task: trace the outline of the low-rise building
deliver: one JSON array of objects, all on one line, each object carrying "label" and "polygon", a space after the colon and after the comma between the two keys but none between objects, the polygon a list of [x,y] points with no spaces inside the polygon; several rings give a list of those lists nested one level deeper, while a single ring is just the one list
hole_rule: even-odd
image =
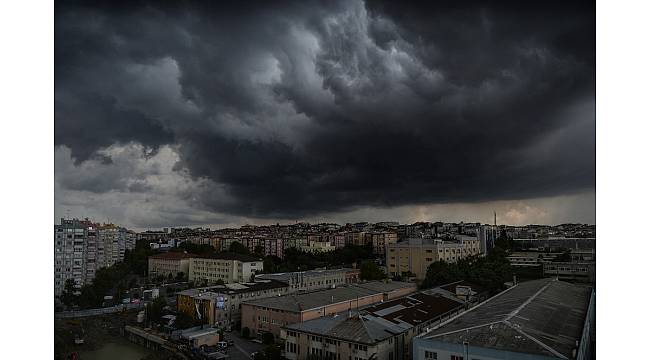
[{"label": "low-rise building", "polygon": [[302,360],[314,356],[326,359],[348,359],[353,357],[357,359],[402,360],[410,359],[410,344],[413,337],[424,331],[430,326],[438,324],[465,310],[465,303],[452,296],[446,296],[442,294],[422,292],[368,307],[361,310],[327,316],[304,322],[288,325],[282,329],[281,336],[285,343],[285,358],[292,360]]},{"label": "low-rise building", "polygon": [[271,297],[275,297],[289,293],[289,288],[287,283],[274,280],[261,279],[251,283],[235,283],[203,288],[190,289],[177,293],[177,310],[191,316],[195,319],[204,320],[206,324],[227,327],[236,327],[241,320],[241,302],[246,301]]},{"label": "low-rise building", "polygon": [[447,321],[413,340],[413,360],[446,359],[479,359],[484,360],[507,359],[589,359],[594,337],[595,303],[595,294],[590,286],[572,284],[554,279],[542,279],[520,283],[478,305],[471,310]]},{"label": "low-rise building", "polygon": [[592,283],[595,282],[595,262],[575,261],[577,262],[547,262],[543,264],[544,277],[555,277],[561,280],[568,281],[575,281]]},{"label": "low-rise building", "polygon": [[310,270],[309,271],[265,274],[260,274],[255,277],[258,279],[272,279],[288,283],[291,292],[306,291],[310,291],[334,287],[346,284],[358,282],[360,273],[359,269],[345,268],[340,269]]},{"label": "low-rise building", "polygon": [[263,260],[251,256],[234,253],[218,253],[211,257],[194,257],[190,259],[189,272],[189,281],[200,282],[204,282],[208,284],[213,284],[220,280],[225,283],[242,282],[249,282],[253,278],[254,274],[263,270]]},{"label": "low-rise building", "polygon": [[180,272],[183,278],[187,279],[189,275],[189,270],[190,258],[197,256],[183,252],[168,252],[151,256],[148,259],[148,274],[151,279],[161,275],[165,277],[177,277]]},{"label": "low-rise building", "polygon": [[424,239],[420,238],[410,239],[387,246],[386,260],[386,264],[389,275],[396,276],[410,273],[414,275],[416,279],[424,279],[428,268],[431,263],[442,260],[451,263],[470,256],[475,256],[480,254],[480,245],[478,239],[469,237],[453,241],[446,241],[439,239]]},{"label": "low-rise building", "polygon": [[283,296],[242,302],[242,319],[241,326],[249,328],[251,335],[260,337],[265,333],[272,333],[277,340],[280,334],[281,327],[290,324],[297,323],[350,310],[409,295],[417,290],[415,284],[402,282],[385,282],[378,281],[342,286],[330,289],[304,293],[295,293]]}]

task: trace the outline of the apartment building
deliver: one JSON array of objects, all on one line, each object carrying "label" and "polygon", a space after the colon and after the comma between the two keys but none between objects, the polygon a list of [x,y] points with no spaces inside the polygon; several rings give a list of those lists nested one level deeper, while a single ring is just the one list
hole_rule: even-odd
[{"label": "apartment building", "polygon": [[324,252],[328,252],[336,250],[335,246],[331,245],[329,241],[315,241],[311,240],[313,241],[309,241],[308,245],[304,246],[304,245],[300,248],[302,251],[311,253]]},{"label": "apartment building", "polygon": [[342,286],[330,289],[304,293],[293,293],[288,295],[243,302],[241,326],[249,328],[252,336],[260,337],[265,333],[272,333],[277,340],[280,335],[281,327],[291,324],[298,323],[317,318],[347,311],[409,295],[417,290],[415,283],[395,282],[384,282],[376,281]]},{"label": "apartment building", "polygon": [[370,243],[372,244],[373,252],[375,254],[384,256],[386,253],[386,249],[388,245],[397,243],[398,239],[398,236],[396,232],[374,232],[370,233],[367,233],[367,235],[370,239]]},{"label": "apartment building", "polygon": [[219,279],[225,283],[242,282],[249,282],[253,278],[254,274],[263,270],[263,260],[247,255],[226,252],[224,253],[219,253],[211,257],[194,257],[190,259],[189,268],[189,281],[200,282],[205,282],[209,284],[216,283]]},{"label": "apartment building", "polygon": [[345,243],[346,245],[350,245],[363,246],[367,244],[366,237],[366,232],[362,231],[352,231],[354,232],[349,232],[345,234],[346,238]]},{"label": "apartment building", "polygon": [[66,280],[72,279],[78,288],[87,283],[91,282],[100,268],[110,266],[124,258],[125,249],[131,249],[135,247],[136,234],[121,227],[113,225],[98,225],[87,219],[82,220],[76,219],[62,219],[60,224],[54,226],[54,255],[55,295],[60,295],[64,289]]},{"label": "apartment building", "polygon": [[471,237],[462,237],[454,241],[446,241],[439,239],[409,239],[393,244],[387,245],[386,264],[389,274],[393,276],[401,275],[407,273],[414,274],[416,279],[424,279],[429,265],[434,262],[442,260],[452,263],[464,258],[480,254],[480,245],[478,239]]},{"label": "apartment building", "polygon": [[411,360],[411,342],[412,338],[427,330],[430,326],[437,325],[464,311],[465,305],[463,301],[440,294],[428,294],[423,292],[368,307],[362,310],[322,317],[304,322],[287,325],[281,329],[281,338],[285,340],[284,357],[290,360],[303,360],[314,357],[326,359],[350,359]]},{"label": "apartment building", "polygon": [[288,284],[280,281],[264,279],[259,279],[251,283],[234,283],[211,287],[192,289],[186,290],[177,294],[177,310],[186,313],[195,319],[204,320],[206,324],[229,328],[237,327],[241,320],[241,302],[246,301],[276,296],[285,295],[290,292]]},{"label": "apartment building", "polygon": [[198,256],[183,252],[167,252],[161,254],[153,255],[148,258],[148,274],[151,279],[159,276],[170,277],[168,276],[176,277],[180,273],[182,273],[184,278],[188,280],[189,271],[190,258]]},{"label": "apartment building", "polygon": [[264,243],[264,252],[265,256],[275,256],[281,259],[285,258],[284,257],[284,243],[283,239],[279,238],[274,238],[270,239],[266,239]]},{"label": "apartment building", "polygon": [[255,279],[271,279],[287,283],[291,292],[311,291],[329,288],[359,282],[360,270],[349,268],[343,268],[341,269],[309,270],[310,271],[281,273],[263,274],[257,275]]}]

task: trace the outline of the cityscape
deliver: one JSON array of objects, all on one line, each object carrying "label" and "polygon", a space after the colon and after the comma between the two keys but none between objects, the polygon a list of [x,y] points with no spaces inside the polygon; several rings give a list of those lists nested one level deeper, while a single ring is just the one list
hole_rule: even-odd
[{"label": "cityscape", "polygon": [[[596,356],[596,4],[592,1],[392,1],[388,0],[98,1],[57,0],[54,5],[53,169],[53,204],[44,220],[30,216],[32,210],[7,205],[9,211],[54,233],[47,261],[29,260],[45,266],[53,312],[53,358],[59,360],[595,360]],[[647,254],[618,230],[644,227],[628,205],[599,207],[631,218],[608,234],[609,218],[600,222],[600,254],[612,255],[612,245],[633,254],[617,257],[628,266],[646,264],[630,256]],[[630,172],[604,170],[608,176],[624,175],[625,186],[603,181],[600,186],[645,206],[629,184],[644,182]],[[13,296],[23,303],[8,309],[19,314],[32,311],[27,301],[40,297],[40,285],[18,278],[28,289]],[[41,177],[17,172],[30,192],[7,186],[25,205],[40,206],[28,184]],[[615,278],[620,291],[600,292],[601,307],[613,293],[640,288],[627,277],[638,270]],[[23,357],[39,357],[30,347],[12,346]],[[46,168],[27,160],[9,169]],[[614,163],[632,163],[643,169],[643,161],[616,157]],[[622,120],[633,100],[613,111]],[[632,308],[608,306],[605,316]],[[25,236],[31,227],[12,223]],[[32,93],[28,86],[11,93]],[[22,259],[25,248],[11,255]],[[619,148],[644,142],[630,141]]]},{"label": "cityscape", "polygon": [[399,360],[464,357],[468,352],[499,358],[513,356],[584,358],[595,351],[595,225],[579,224],[510,226],[494,224],[429,222],[402,224],[396,222],[332,224],[296,223],[216,229],[201,227],[168,228],[136,232],[114,224],[98,224],[89,219],[62,219],[54,228],[55,250],[56,339],[57,351],[73,354],[79,347],[97,346],[111,337],[123,337],[147,350],[149,358],[320,359],[346,358]]}]

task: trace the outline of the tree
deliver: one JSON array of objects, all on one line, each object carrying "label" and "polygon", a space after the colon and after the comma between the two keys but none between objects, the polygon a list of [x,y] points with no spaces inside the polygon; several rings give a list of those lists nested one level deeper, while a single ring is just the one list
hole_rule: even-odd
[{"label": "tree", "polygon": [[270,345],[274,343],[274,336],[272,333],[266,332],[262,335],[262,340],[264,344]]},{"label": "tree", "polygon": [[166,300],[162,297],[158,297],[154,300],[149,304],[148,304],[146,308],[147,320],[151,322],[159,322],[163,314],[163,308],[167,305]]},{"label": "tree", "polygon": [[254,250],[254,254],[257,256],[262,257],[264,256],[264,247],[260,245],[257,245]]},{"label": "tree", "polygon": [[184,278],[184,272],[178,272],[176,275],[176,280],[178,281],[182,281]]},{"label": "tree", "polygon": [[246,255],[250,254],[248,248],[239,242],[235,241],[234,241],[230,244],[229,251],[232,252]]},{"label": "tree", "polygon": [[248,327],[244,327],[243,329],[242,327],[242,337],[247,338],[251,337],[250,336],[250,329]]},{"label": "tree", "polygon": [[74,291],[75,293],[75,283],[73,279],[67,279],[65,282],[64,287],[64,291],[63,291],[61,296],[61,300],[66,306],[70,306],[74,304],[75,298]]},{"label": "tree", "polygon": [[215,283],[217,285],[223,285],[225,284],[223,280],[221,279],[217,279]]},{"label": "tree", "polygon": [[174,322],[174,327],[177,329],[185,329],[194,326],[194,320],[191,316],[181,312],[176,315],[176,318]]},{"label": "tree", "polygon": [[369,260],[364,262],[361,266],[360,276],[362,280],[381,280],[387,277],[383,270],[373,261]]}]

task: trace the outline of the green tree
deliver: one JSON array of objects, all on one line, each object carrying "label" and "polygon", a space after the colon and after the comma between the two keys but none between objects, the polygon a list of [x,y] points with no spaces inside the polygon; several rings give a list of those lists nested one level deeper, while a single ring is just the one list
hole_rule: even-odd
[{"label": "green tree", "polygon": [[270,345],[274,343],[274,336],[272,333],[266,332],[262,335],[262,340],[264,344]]},{"label": "green tree", "polygon": [[257,245],[254,250],[254,255],[261,257],[265,256],[264,255],[264,247],[260,245]]},{"label": "green tree", "polygon": [[194,319],[189,315],[181,312],[176,315],[176,318],[174,322],[174,327],[177,329],[185,329],[194,326]]},{"label": "green tree", "polygon": [[176,280],[178,281],[182,281],[184,278],[184,272],[178,272],[176,275]]},{"label": "green tree", "polygon": [[163,314],[163,310],[165,306],[167,306],[166,300],[162,297],[158,297],[151,302],[151,303],[147,305],[146,310],[147,320],[155,323],[159,322]]},{"label": "green tree", "polygon": [[64,285],[64,289],[61,296],[61,300],[66,306],[70,306],[74,304],[75,300],[75,294],[74,296],[75,288],[75,283],[73,279],[67,279]]},{"label": "green tree", "polygon": [[230,244],[229,251],[232,252],[246,255],[250,254],[248,248],[239,242],[235,241],[234,241]]},{"label": "green tree", "polygon": [[360,276],[362,280],[381,280],[386,278],[387,276],[383,270],[372,260],[369,260],[362,263],[360,271]]}]

